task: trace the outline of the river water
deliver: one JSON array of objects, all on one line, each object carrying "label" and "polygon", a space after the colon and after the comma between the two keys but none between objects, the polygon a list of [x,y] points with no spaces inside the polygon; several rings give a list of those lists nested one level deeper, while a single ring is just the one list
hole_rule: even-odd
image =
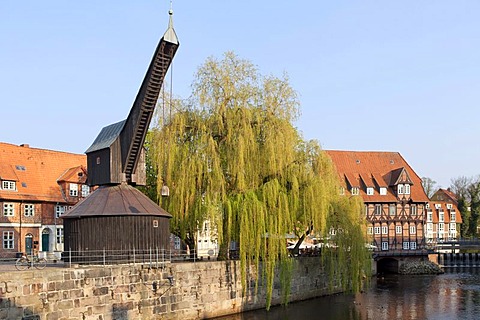
[{"label": "river water", "polygon": [[286,307],[272,307],[268,312],[263,310],[248,312],[236,315],[217,318],[224,320],[287,320],[336,319],[340,320],[387,319],[410,319],[414,320],[435,319],[480,319],[480,268],[469,268],[455,269],[451,268],[446,270],[445,274],[433,276],[421,276],[387,275],[383,277],[374,277],[364,293],[353,295],[333,295],[290,304]]}]

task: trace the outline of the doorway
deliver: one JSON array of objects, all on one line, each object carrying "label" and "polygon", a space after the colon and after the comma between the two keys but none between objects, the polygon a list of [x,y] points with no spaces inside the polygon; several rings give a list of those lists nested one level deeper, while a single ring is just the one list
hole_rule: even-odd
[{"label": "doorway", "polygon": [[33,251],[33,235],[29,233],[25,237],[25,254],[28,256],[33,254],[32,249]]},{"label": "doorway", "polygon": [[44,229],[42,232],[42,244],[41,251],[49,251],[50,245],[50,229]]}]

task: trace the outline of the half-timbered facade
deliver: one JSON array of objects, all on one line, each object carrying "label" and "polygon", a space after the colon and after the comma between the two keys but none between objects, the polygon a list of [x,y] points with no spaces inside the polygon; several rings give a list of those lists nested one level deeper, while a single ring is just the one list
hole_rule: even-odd
[{"label": "half-timbered facade", "polygon": [[0,257],[15,257],[17,252],[30,253],[39,251],[41,255],[47,256],[57,251],[62,251],[64,239],[62,221],[59,217],[66,211],[90,193],[90,188],[86,184],[87,175],[86,168],[86,155],[75,154],[42,149],[32,148],[25,144],[19,146],[0,142],[0,234],[2,241],[0,248]]},{"label": "half-timbered facade", "polygon": [[423,189],[420,178],[398,152],[373,152],[351,151],[338,151],[328,150],[327,152],[335,165],[340,178],[341,188],[340,192],[346,196],[361,196],[365,205],[365,212],[367,223],[367,232],[369,237],[379,253],[398,254],[410,254],[420,250],[426,249],[426,243],[424,235],[428,198]]}]

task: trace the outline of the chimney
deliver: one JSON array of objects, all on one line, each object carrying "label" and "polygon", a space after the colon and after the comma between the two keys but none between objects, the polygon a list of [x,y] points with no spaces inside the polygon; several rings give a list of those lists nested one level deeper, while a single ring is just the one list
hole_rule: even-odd
[{"label": "chimney", "polygon": [[29,144],[20,144],[21,147],[28,148],[30,147]]}]

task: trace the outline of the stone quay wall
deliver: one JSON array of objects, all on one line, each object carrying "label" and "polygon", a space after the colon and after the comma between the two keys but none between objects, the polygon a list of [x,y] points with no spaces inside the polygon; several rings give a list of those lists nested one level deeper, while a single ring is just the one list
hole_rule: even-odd
[{"label": "stone quay wall", "polygon": [[[265,307],[265,289],[261,282],[256,293],[253,277],[256,273],[255,267],[250,267],[247,277],[247,288],[245,295],[242,285],[239,261],[205,261],[185,263],[168,263],[154,267],[147,265],[79,266],[75,268],[49,267],[43,270],[36,270],[0,272],[0,319],[72,320],[77,319],[87,320],[154,319],[206,319]],[[316,257],[295,259],[289,302],[303,300],[328,294],[328,281],[320,266],[320,258]],[[272,305],[281,304],[281,287],[278,275],[274,282]]]}]

